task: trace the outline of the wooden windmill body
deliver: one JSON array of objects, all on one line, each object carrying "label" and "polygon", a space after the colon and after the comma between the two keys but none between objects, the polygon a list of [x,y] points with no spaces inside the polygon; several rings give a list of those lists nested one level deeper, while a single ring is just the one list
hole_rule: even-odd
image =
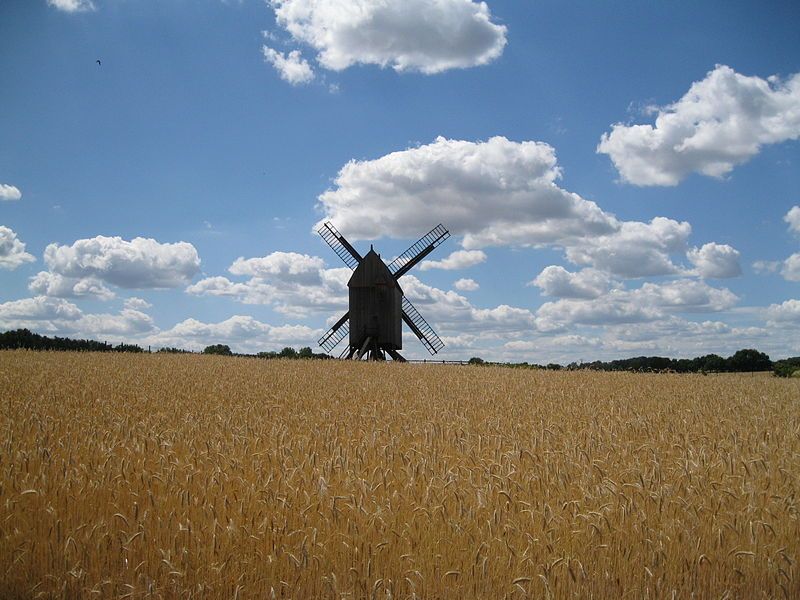
[{"label": "wooden windmill body", "polygon": [[331,223],[327,221],[319,230],[320,235],[344,262],[354,271],[348,283],[349,309],[318,342],[329,353],[347,336],[350,342],[340,356],[359,359],[385,360],[387,354],[395,360],[405,361],[398,351],[402,349],[402,322],[406,323],[431,354],[438,352],[444,345],[440,338],[405,296],[399,282],[400,277],[417,264],[434,249],[451,235],[442,225],[437,226],[407,250],[387,265],[372,248],[363,258],[336,229]]}]

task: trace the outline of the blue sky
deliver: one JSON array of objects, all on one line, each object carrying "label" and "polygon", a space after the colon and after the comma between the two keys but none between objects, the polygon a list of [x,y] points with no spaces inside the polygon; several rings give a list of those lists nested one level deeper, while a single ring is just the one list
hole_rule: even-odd
[{"label": "blue sky", "polygon": [[[328,218],[361,249],[373,242],[386,258],[397,254],[440,221],[454,236],[403,280],[404,291],[447,343],[441,357],[565,362],[646,354],[689,356],[756,346],[776,358],[800,352],[800,207],[800,77],[800,4],[740,2],[668,3],[432,0],[240,0],[8,0],[0,4],[0,330],[24,326],[44,333],[193,348],[221,342],[245,352],[311,345],[346,308],[346,269],[312,230]],[[411,357],[427,356],[419,342],[408,337],[403,353]]]}]

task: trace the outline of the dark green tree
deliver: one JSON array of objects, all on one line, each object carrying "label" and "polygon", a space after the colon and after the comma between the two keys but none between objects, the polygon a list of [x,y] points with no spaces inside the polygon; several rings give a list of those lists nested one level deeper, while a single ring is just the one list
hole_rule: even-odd
[{"label": "dark green tree", "polygon": [[695,359],[697,362],[697,370],[708,372],[724,372],[727,368],[727,360],[716,354],[709,354]]},{"label": "dark green tree", "polygon": [[287,358],[294,359],[298,357],[298,353],[294,348],[290,347],[285,347],[279,352],[278,356],[282,358]]},{"label": "dark green tree", "polygon": [[209,354],[231,356],[232,352],[229,346],[224,344],[216,344],[214,345],[210,345],[203,349],[203,354]]},{"label": "dark green tree", "polygon": [[735,372],[767,371],[772,369],[772,362],[767,354],[758,351],[754,349],[742,349],[727,359],[728,370]]}]

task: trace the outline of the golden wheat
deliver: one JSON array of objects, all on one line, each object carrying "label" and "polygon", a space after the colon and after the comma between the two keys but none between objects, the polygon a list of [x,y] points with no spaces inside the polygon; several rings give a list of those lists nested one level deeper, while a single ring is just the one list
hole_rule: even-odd
[{"label": "golden wheat", "polygon": [[800,381],[757,376],[649,375],[528,371],[492,368],[243,359],[200,356],[1,352],[0,363],[0,598],[799,598]]}]

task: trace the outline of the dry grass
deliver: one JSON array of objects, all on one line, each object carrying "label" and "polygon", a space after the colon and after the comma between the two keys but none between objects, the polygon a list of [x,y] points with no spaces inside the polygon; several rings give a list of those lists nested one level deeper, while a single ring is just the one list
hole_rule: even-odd
[{"label": "dry grass", "polygon": [[540,372],[490,368],[268,361],[216,357],[2,352],[0,364],[0,598],[549,598],[800,598],[798,496],[800,473],[800,381],[763,377]]}]

